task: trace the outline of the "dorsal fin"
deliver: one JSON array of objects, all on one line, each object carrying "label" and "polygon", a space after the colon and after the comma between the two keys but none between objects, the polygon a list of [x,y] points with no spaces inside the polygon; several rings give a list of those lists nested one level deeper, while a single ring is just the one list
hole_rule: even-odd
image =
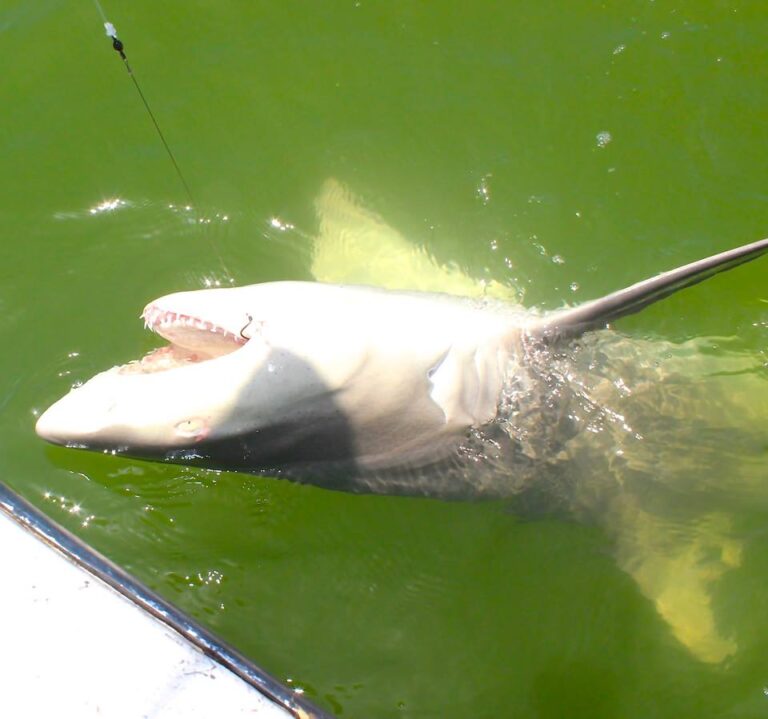
[{"label": "dorsal fin", "polygon": [[552,339],[577,336],[587,331],[601,327],[621,317],[638,312],[647,306],[680,290],[698,283],[716,274],[753,260],[768,251],[768,242],[767,238],[708,257],[660,274],[595,300],[545,316],[531,330],[533,334]]}]

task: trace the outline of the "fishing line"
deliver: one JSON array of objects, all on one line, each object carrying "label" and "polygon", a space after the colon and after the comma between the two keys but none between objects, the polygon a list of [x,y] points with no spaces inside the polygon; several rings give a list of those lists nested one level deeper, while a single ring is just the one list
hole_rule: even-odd
[{"label": "fishing line", "polygon": [[164,135],[150,106],[127,59],[124,49],[124,44],[118,37],[114,25],[107,20],[104,12],[98,0],[93,0],[102,18],[106,34],[112,41],[112,47],[120,56],[150,118],[184,188],[191,205],[197,207],[194,197],[188,184]]},{"label": "fishing line", "polygon": [[[93,1],[102,19],[107,37],[111,39],[113,49],[119,54],[161,141],[180,181],[185,191],[191,207],[199,211],[199,207],[174,155],[145,96],[127,59],[123,42],[118,38],[116,29],[112,23],[108,21],[99,0]],[[209,240],[222,268],[226,274],[231,275],[210,235]],[[199,218],[199,222],[203,222],[203,218]]]}]

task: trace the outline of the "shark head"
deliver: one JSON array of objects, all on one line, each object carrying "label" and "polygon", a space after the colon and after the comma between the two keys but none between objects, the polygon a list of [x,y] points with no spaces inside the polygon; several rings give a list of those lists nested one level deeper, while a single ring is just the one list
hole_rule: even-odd
[{"label": "shark head", "polygon": [[162,297],[148,304],[142,315],[147,327],[170,343],[139,360],[102,372],[52,405],[37,421],[37,434],[51,442],[79,448],[108,450],[133,456],[212,465],[218,468],[266,471],[290,465],[344,462],[367,468],[434,460],[471,427],[490,421],[495,413],[510,334],[509,312],[480,311],[475,302],[445,296],[387,292],[378,289],[297,282],[279,282],[243,287],[182,292]]},{"label": "shark head", "polygon": [[[237,391],[223,393],[215,380],[227,371],[234,384],[241,386],[246,379],[245,367],[257,362],[264,353],[263,342],[248,343],[248,298],[235,289],[176,293],[149,303],[141,315],[146,327],[167,340],[169,344],[152,352],[143,358],[102,372],[58,401],[39,418],[36,428],[38,435],[52,442],[72,446],[126,450],[136,447],[149,456],[174,450],[205,439],[232,410],[223,395],[235,396]],[[221,401],[212,401],[218,393]]]}]

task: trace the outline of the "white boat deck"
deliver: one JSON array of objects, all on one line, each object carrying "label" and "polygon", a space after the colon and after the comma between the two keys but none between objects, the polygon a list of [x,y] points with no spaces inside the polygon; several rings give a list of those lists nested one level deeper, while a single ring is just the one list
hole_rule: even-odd
[{"label": "white boat deck", "polygon": [[193,642],[49,545],[22,523],[0,510],[0,623],[2,640],[0,644],[0,716],[16,719],[37,719],[43,717],[180,719],[229,718],[244,717],[270,719],[322,716],[295,706],[291,711],[270,699],[231,670],[203,653]]}]

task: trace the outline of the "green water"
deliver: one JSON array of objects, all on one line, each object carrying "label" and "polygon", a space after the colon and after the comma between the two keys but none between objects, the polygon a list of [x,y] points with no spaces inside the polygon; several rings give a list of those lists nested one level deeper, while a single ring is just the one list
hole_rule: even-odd
[{"label": "green water", "polygon": [[[316,230],[312,202],[326,177],[340,179],[414,243],[473,275],[519,287],[527,304],[548,307],[587,299],[659,271],[768,234],[768,18],[764,4],[718,0],[595,3],[265,2],[104,4],[208,224],[195,223],[181,185],[91,2],[0,0],[0,408],[0,478],[229,640],[263,666],[342,717],[764,717],[767,711],[768,486],[758,501],[729,502],[729,538],[741,547],[740,563],[713,581],[711,596],[717,624],[739,647],[725,662],[702,662],[680,643],[634,580],[617,566],[612,538],[598,525],[521,516],[498,504],[345,495],[271,479],[190,470],[47,447],[33,435],[34,413],[98,370],[140,355],[155,344],[136,317],[148,299],[231,276],[237,283],[309,278],[309,238]],[[761,363],[768,333],[765,259],[712,280],[622,323],[623,331],[678,340],[707,335],[735,335]],[[102,203],[117,198],[123,202],[110,212]]]}]

